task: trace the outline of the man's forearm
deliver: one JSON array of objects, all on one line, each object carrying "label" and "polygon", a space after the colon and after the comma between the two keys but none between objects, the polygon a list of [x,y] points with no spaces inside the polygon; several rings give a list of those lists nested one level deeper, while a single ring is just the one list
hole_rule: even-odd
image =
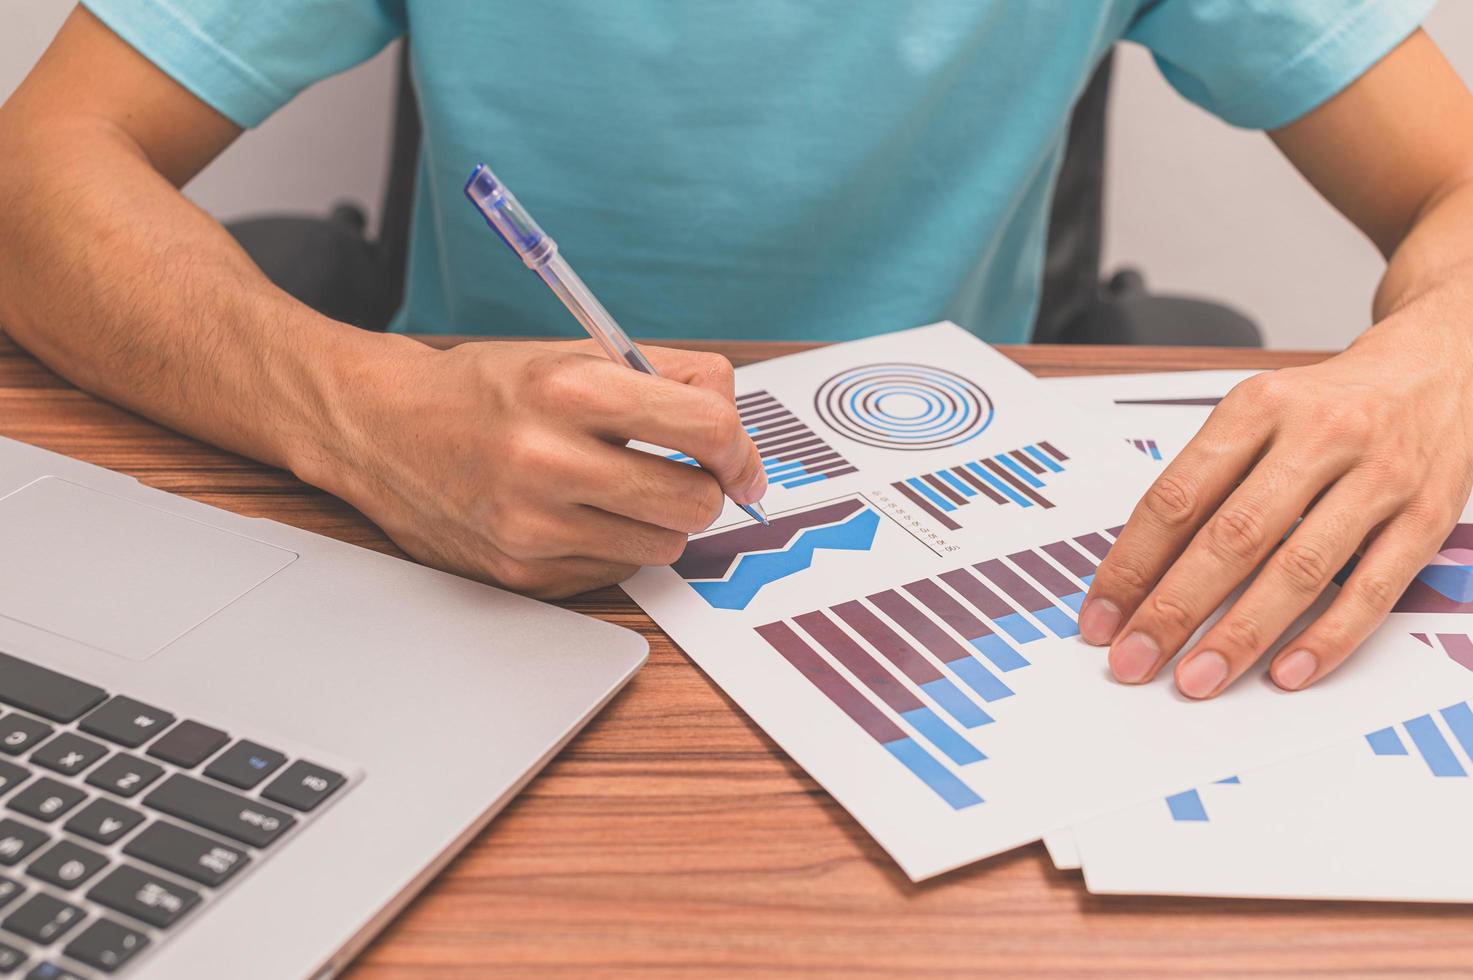
[{"label": "man's forearm", "polygon": [[59,373],[88,390],[201,439],[301,473],[323,465],[322,438],[334,428],[342,394],[355,386],[354,374],[410,340],[368,333],[325,319],[272,286],[222,227],[176,192],[126,136],[102,123],[74,122],[61,127],[0,125],[0,327]]},{"label": "man's forearm", "polygon": [[1391,255],[1373,303],[1373,317],[1376,322],[1382,321],[1429,292],[1440,290],[1461,293],[1463,316],[1473,309],[1473,173],[1467,178],[1438,195],[1418,214],[1409,231]]}]

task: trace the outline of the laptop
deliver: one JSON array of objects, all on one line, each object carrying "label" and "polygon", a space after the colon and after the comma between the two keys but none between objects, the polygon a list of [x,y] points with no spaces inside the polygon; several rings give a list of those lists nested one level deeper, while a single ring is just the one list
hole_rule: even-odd
[{"label": "laptop", "polygon": [[646,643],[632,632],[456,577],[262,519],[245,518],[140,485],[133,478],[0,438],[0,974],[21,977],[321,977],[340,970],[626,682],[646,658]]}]

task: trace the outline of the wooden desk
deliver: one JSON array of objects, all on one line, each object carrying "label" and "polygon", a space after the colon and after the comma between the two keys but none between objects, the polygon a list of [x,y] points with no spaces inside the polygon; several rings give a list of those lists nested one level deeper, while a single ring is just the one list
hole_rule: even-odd
[{"label": "wooden desk", "polygon": [[[371,978],[530,973],[571,976],[698,972],[762,976],[801,971],[883,975],[949,971],[1015,976],[1355,973],[1401,970],[1446,974],[1473,972],[1473,911],[1429,906],[1098,898],[1087,895],[1075,874],[1055,872],[1038,844],[919,885],[911,884],[857,825],[728,701],[626,597],[612,588],[569,603],[575,609],[640,630],[652,643],[650,663],[632,684],[358,961],[353,976]],[[75,391],[0,337],[0,434],[132,474],[146,483],[251,516],[268,517],[389,553],[395,549],[353,510],[283,474],[180,437]],[[1276,366],[1311,362],[1324,355],[1210,350],[1022,347],[1004,351],[1038,374]],[[739,364],[798,349],[797,344],[716,344]]]}]

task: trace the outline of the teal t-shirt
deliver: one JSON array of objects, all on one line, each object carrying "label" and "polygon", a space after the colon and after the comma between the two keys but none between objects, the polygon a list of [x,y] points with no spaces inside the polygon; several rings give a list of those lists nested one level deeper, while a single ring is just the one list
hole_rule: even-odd
[{"label": "teal t-shirt", "polygon": [[1121,38],[1145,44],[1178,92],[1234,125],[1268,129],[1290,122],[1341,90],[1413,31],[1434,0],[749,0],[738,4],[702,0],[84,0],[97,17],[198,96],[243,127],[255,126],[307,85],[362,61],[407,33],[424,124],[406,299],[395,326],[422,332],[580,335],[580,328],[483,223],[461,192],[472,166],[483,160],[512,188],[614,315],[637,337],[845,339],[950,318],[992,342],[1026,340],[1036,313],[1050,194],[1072,105],[1106,50]]}]

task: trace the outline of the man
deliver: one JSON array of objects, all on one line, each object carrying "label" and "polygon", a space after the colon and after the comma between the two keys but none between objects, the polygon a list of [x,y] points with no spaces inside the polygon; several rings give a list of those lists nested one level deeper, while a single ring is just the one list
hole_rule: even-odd
[{"label": "man", "polygon": [[[1240,385],[1142,501],[1091,590],[1080,625],[1125,683],[1152,678],[1226,596],[1262,562],[1264,573],[1176,667],[1177,685],[1190,697],[1212,697],[1244,672],[1360,549],[1359,565],[1322,617],[1283,647],[1271,670],[1280,686],[1296,690],[1330,673],[1370,632],[1455,521],[1470,488],[1473,279],[1473,98],[1418,26],[1427,0],[757,0],[737,5],[682,0],[508,4],[461,0],[87,0],[0,115],[0,322],[15,339],[80,386],[204,439],[283,467],[354,504],[420,560],[542,596],[564,595],[620,579],[642,564],[669,562],[720,511],[722,487],[740,502],[761,498],[766,481],[733,407],[730,367],[716,357],[648,348],[667,381],[616,368],[586,343],[482,343],[444,352],[331,322],[275,290],[219,226],[176,189],[306,84],[358,62],[407,31],[426,123],[403,330],[521,335],[574,332],[549,296],[505,256],[458,193],[470,165],[485,157],[561,239],[591,283],[638,335],[845,338],[950,317],[991,340],[1025,340],[1036,306],[1047,200],[1071,103],[1105,50],[1123,36],[1148,45],[1178,91],[1234,124],[1266,129],[1291,162],[1389,258],[1370,329],[1337,358]],[[625,449],[630,437],[661,443],[698,458],[707,473]]]}]

